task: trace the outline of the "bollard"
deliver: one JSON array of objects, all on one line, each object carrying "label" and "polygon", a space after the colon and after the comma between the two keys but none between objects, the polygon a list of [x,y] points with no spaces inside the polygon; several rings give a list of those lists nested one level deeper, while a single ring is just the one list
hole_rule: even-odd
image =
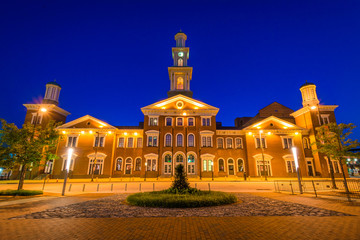
[{"label": "bollard", "polygon": [[153,183],[153,191],[155,191],[155,183]]},{"label": "bollard", "polygon": [[71,183],[68,190],[70,193],[72,185],[72,184]]},{"label": "bollard", "polygon": [[84,193],[85,189],[85,184],[83,184],[83,188],[82,190]]},{"label": "bollard", "polygon": [[290,179],[290,185],[292,193],[293,196],[294,194],[294,193],[291,181]]},{"label": "bollard", "polygon": [[210,192],[210,183],[208,183],[208,186]]},{"label": "bollard", "polygon": [[317,198],[317,194],[315,185],[313,180],[312,179],[312,183],[315,195]]},{"label": "bollard", "polygon": [[99,190],[99,183],[97,186],[97,193]]},{"label": "bollard", "polygon": [[139,192],[141,192],[141,182],[139,185]]},{"label": "bollard", "polygon": [[125,185],[125,191],[127,191],[127,182]]},{"label": "bollard", "polygon": [[111,193],[113,190],[113,184],[111,184]]}]

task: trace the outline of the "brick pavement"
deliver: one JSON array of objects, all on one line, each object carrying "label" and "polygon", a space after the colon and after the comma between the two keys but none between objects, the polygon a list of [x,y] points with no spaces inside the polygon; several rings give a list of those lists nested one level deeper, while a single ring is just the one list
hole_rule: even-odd
[{"label": "brick pavement", "polygon": [[360,221],[359,206],[349,204],[343,202],[274,193],[255,193],[264,196],[281,200],[300,203],[353,214],[358,216],[336,217],[308,217],[302,216],[284,217],[280,216],[266,217],[186,217],[177,218],[175,217],[143,218],[108,218],[88,219],[76,218],[54,219],[26,219],[6,220],[10,217],[73,203],[101,197],[92,195],[60,198],[19,205],[12,208],[0,208],[0,239],[248,239],[351,239],[360,239],[360,231],[359,227]]}]

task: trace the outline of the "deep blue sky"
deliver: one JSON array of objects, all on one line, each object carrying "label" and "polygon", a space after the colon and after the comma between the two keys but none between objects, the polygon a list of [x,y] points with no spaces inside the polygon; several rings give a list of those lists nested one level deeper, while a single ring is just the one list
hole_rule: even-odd
[{"label": "deep blue sky", "polygon": [[191,89],[194,93],[194,98],[220,108],[217,120],[231,127],[235,118],[242,116],[254,116],[258,110],[275,101],[296,110],[302,106],[299,88],[306,80],[317,84],[318,94],[322,104],[340,104],[336,112],[338,122],[352,122],[359,126],[355,138],[360,136],[360,112],[358,106],[360,80],[360,1],[241,1],[163,1],[100,1],[96,2],[64,1],[6,1],[0,1],[0,79],[1,83],[0,106],[0,117],[20,125],[24,122],[25,110],[22,103],[30,103],[44,95],[46,82],[56,79],[63,87],[60,97],[60,106],[72,113],[67,120],[72,120],[87,114],[101,119],[113,125],[137,125],[143,118],[140,108],[167,97],[169,86],[167,67],[172,65],[171,48],[175,45],[174,36],[181,28],[188,36],[187,44],[190,48],[189,65],[194,67]]}]

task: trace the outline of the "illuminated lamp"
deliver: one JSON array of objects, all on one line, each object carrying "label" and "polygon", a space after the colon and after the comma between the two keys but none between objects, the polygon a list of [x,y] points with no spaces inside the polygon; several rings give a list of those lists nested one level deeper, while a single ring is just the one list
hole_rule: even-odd
[{"label": "illuminated lamp", "polygon": [[63,131],[61,132],[64,134],[67,132]]},{"label": "illuminated lamp", "polygon": [[317,108],[316,106],[311,106],[311,110],[313,110]]},{"label": "illuminated lamp", "polygon": [[250,135],[252,135],[252,132],[247,133]]},{"label": "illuminated lamp", "polygon": [[185,111],[183,114],[185,117],[187,115]]},{"label": "illuminated lamp", "polygon": [[133,134],[136,136],[139,134],[136,132]]},{"label": "illuminated lamp", "polygon": [[90,130],[89,133],[92,134],[94,132]]},{"label": "illuminated lamp", "polygon": [[109,131],[107,132],[110,134],[113,132]]},{"label": "illuminated lamp", "polygon": [[124,132],[125,137],[128,133],[126,132]]},{"label": "illuminated lamp", "polygon": [[81,130],[81,134],[84,134],[86,132],[82,131]]},{"label": "illuminated lamp", "polygon": [[47,112],[47,109],[45,108],[41,108],[40,111],[43,112]]},{"label": "illuminated lamp", "polygon": [[295,135],[298,135],[300,133],[296,132],[295,131]]},{"label": "illuminated lamp", "polygon": [[271,135],[271,132],[266,133],[269,135]]}]

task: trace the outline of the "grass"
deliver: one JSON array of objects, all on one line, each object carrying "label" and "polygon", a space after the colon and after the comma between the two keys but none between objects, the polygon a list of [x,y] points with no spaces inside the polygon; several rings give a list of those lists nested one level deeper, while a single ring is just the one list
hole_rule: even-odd
[{"label": "grass", "polygon": [[148,192],[144,193],[139,193],[133,194],[127,197],[126,201],[131,205],[147,207],[177,208],[188,208],[203,207],[216,206],[234,203],[238,202],[237,197],[229,193],[210,191],[201,191],[199,190],[193,193],[175,194],[165,190],[165,191]]},{"label": "grass", "polygon": [[33,190],[1,190],[0,192],[0,196],[28,196],[39,195],[43,194],[43,191]]}]

